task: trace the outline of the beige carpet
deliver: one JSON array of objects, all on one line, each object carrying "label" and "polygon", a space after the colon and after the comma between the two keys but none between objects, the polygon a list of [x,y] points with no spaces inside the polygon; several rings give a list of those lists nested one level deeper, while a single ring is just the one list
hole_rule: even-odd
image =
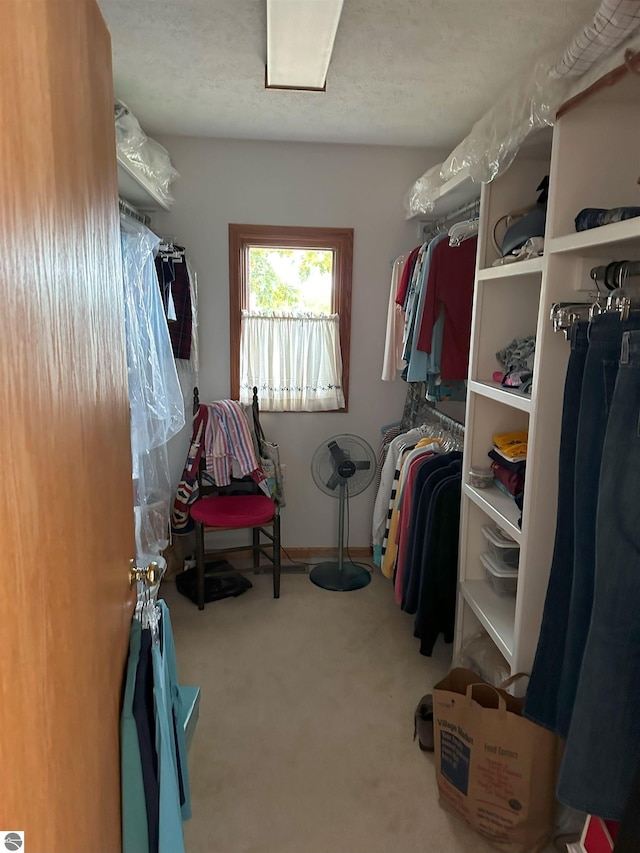
[{"label": "beige carpet", "polygon": [[162,590],[171,609],[181,681],[202,687],[200,717],[190,755],[193,818],[184,825],[187,853],[449,853],[455,851],[482,853],[493,849],[438,805],[433,759],[413,742],[413,713],[418,700],[450,667],[451,647],[439,642],[431,659],[420,656],[412,631],[414,621],[394,604],[391,584],[378,573],[366,589],[347,593],[328,592],[313,585],[307,575],[283,575],[281,599],[272,600],[270,575],[249,576],[255,587],[239,598],[212,603],[201,612],[167,583]]}]

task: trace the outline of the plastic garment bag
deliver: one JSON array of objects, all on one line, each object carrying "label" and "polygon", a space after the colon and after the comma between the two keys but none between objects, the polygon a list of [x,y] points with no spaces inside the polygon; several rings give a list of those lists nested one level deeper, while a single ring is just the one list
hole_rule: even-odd
[{"label": "plastic garment bag", "polygon": [[125,323],[131,427],[132,471],[134,491],[136,558],[143,565],[167,546],[168,538],[171,486],[166,444],[185,424],[183,399],[174,361],[154,264],[154,256],[161,240],[144,225],[124,215],[121,219],[121,234],[125,304]]}]

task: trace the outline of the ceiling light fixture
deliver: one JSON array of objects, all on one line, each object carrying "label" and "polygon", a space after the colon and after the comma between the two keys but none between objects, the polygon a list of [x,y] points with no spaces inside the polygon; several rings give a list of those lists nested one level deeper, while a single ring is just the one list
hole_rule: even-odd
[{"label": "ceiling light fixture", "polygon": [[326,78],[344,0],[266,0],[267,12],[267,58],[265,88],[294,89],[320,91],[326,91]]}]

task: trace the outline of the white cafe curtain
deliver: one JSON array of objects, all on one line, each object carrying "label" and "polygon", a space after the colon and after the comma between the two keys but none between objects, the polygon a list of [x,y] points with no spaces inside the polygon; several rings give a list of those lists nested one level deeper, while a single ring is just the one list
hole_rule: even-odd
[{"label": "white cafe curtain", "polygon": [[339,318],[337,314],[329,315],[266,313],[243,311],[241,329],[240,376],[240,402],[251,403],[253,387],[257,385],[261,411],[310,411],[333,410],[344,407],[341,354],[339,336]]}]

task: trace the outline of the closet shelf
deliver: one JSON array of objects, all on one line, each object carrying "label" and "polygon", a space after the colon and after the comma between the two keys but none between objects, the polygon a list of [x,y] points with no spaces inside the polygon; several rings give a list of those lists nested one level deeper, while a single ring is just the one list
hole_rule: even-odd
[{"label": "closet shelf", "polygon": [[550,253],[575,253],[588,256],[600,257],[605,250],[625,247],[633,241],[637,241],[640,236],[640,217],[626,220],[551,239],[548,243]]},{"label": "closet shelf", "polygon": [[517,522],[520,516],[520,511],[516,505],[515,501],[493,486],[487,489],[476,489],[467,484],[463,487],[465,495],[497,523],[501,529],[517,542],[521,542],[522,534]]},{"label": "closet shelf", "polygon": [[489,281],[495,279],[517,278],[532,277],[538,277],[542,272],[544,257],[537,257],[526,260],[520,262],[516,262],[502,266],[485,268],[478,271],[477,277],[479,281]]},{"label": "closet shelf", "polygon": [[407,217],[407,219],[417,221],[430,221],[442,218],[479,198],[481,190],[481,184],[474,181],[470,176],[468,170],[463,170],[453,178],[443,184],[437,191],[432,199],[434,207],[432,211],[425,213],[420,213]]},{"label": "closet shelf", "polygon": [[155,210],[170,210],[170,207],[164,199],[160,197],[156,189],[148,179],[133,168],[121,155],[117,154],[118,189],[120,197],[142,211]]},{"label": "closet shelf", "polygon": [[487,631],[508,663],[512,663],[514,643],[515,608],[516,598],[509,596],[502,597],[497,595],[486,580],[469,580],[461,582],[460,587],[462,595],[481,623]]},{"label": "closet shelf", "polygon": [[504,404],[528,413],[532,410],[532,401],[531,396],[515,390],[506,389],[496,382],[469,381],[468,389],[475,394],[492,399]]}]

